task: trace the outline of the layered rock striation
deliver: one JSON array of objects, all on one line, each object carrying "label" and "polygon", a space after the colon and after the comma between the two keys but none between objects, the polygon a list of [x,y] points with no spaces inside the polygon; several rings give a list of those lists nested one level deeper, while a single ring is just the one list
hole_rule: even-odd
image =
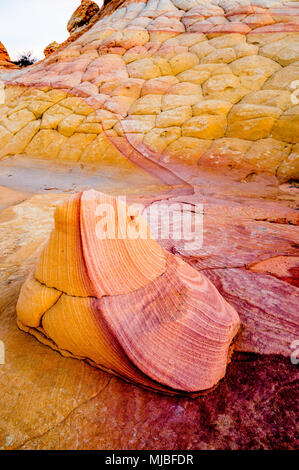
[{"label": "layered rock striation", "polygon": [[[298,368],[290,359],[296,360],[296,353],[298,334],[298,288],[294,282],[298,276],[298,213],[287,200],[274,200],[268,185],[249,183],[245,184],[228,181],[222,186],[223,177],[203,178],[199,193],[190,197],[182,196],[168,200],[156,189],[151,199],[135,193],[135,202],[147,202],[152,207],[162,206],[165,214],[165,207],[181,201],[182,207],[192,212],[196,203],[204,202],[204,244],[200,250],[188,252],[180,240],[160,240],[161,246],[181,257],[198,272],[209,278],[221,294],[238,312],[243,325],[234,343],[235,351],[219,386],[209,393],[197,397],[161,395],[124,382],[80,360],[75,360],[61,355],[18,329],[16,322],[16,304],[20,289],[29,272],[36,272],[39,255],[53,228],[53,215],[56,205],[70,201],[70,194],[48,191],[34,196],[23,194],[10,194],[3,187],[0,197],[6,208],[0,215],[0,244],[1,250],[0,295],[1,338],[6,348],[5,364],[0,366],[0,422],[1,426],[0,447],[6,449],[194,449],[296,449],[297,414],[296,401]],[[90,311],[82,308],[83,325],[95,318]],[[55,323],[51,323],[53,308],[46,322],[48,328],[55,329]],[[33,321],[33,297],[28,296],[31,301],[30,317]],[[60,320],[70,312],[62,308],[61,317],[55,312]],[[45,340],[44,336],[34,327],[31,331]],[[73,304],[81,299],[64,296]],[[72,334],[72,341],[77,342],[79,337]],[[86,327],[81,339],[86,338]],[[103,301],[112,301],[106,296]]]},{"label": "layered rock striation", "polygon": [[[78,30],[44,61],[26,70],[13,81],[20,72],[6,74],[6,101],[0,108],[0,145],[2,158],[17,155],[1,164],[7,175],[5,185],[13,180],[12,161],[34,167],[30,177],[43,194],[32,196],[1,189],[0,201],[5,209],[0,215],[0,290],[1,338],[6,348],[5,364],[0,366],[0,447],[11,449],[296,449],[296,412],[298,313],[298,191],[294,179],[298,178],[298,2],[275,0],[214,0],[132,1],[108,1],[86,27]],[[89,297],[67,295],[57,276],[49,279],[47,269],[37,270],[39,255],[53,228],[53,215],[56,204],[70,200],[76,163],[80,169],[91,162],[82,190],[89,184],[103,191],[103,175],[107,170],[110,194],[129,193],[133,200],[163,214],[177,204],[172,223],[177,225],[182,211],[194,215],[199,205],[204,204],[204,226],[195,233],[195,240],[204,239],[201,247],[186,248],[184,240],[162,238],[159,242],[167,258],[180,258],[216,287],[221,296],[238,312],[242,326],[234,341],[234,352],[221,385],[203,396],[165,396],[127,383],[79,360],[70,359],[64,356],[89,358],[95,366],[105,348],[95,350],[88,345],[87,323],[97,327],[89,330],[99,334],[100,315]],[[127,317],[128,294],[139,312],[145,308],[135,292],[98,298],[104,312],[112,312],[117,301],[115,333],[119,326],[119,315]],[[45,178],[39,180],[38,164],[20,155],[44,158],[43,167],[55,178],[52,162],[69,161],[63,166],[64,184],[57,195],[54,182],[44,187]],[[26,299],[19,313],[19,326],[64,354],[58,354],[19,330],[16,323],[16,304],[21,286],[32,271],[22,291]],[[151,387],[157,391],[157,383],[142,373]],[[163,228],[161,220],[150,227],[155,231]],[[79,327],[79,312],[83,314],[83,335]],[[43,256],[49,267],[57,258]],[[125,362],[115,361],[110,370],[123,366]],[[167,285],[170,291],[176,278],[172,276]],[[62,321],[65,315],[70,321],[68,330]],[[60,263],[62,280],[67,263]],[[56,295],[60,299],[46,311]],[[158,283],[152,280],[142,291]],[[156,176],[146,175],[137,165]],[[122,184],[118,186],[115,167]]]},{"label": "layered rock striation", "polygon": [[[227,362],[230,358],[230,345],[240,326],[238,314],[221,296],[208,279],[179,258],[164,251],[152,237],[145,221],[139,216],[130,214],[130,209],[113,197],[94,191],[87,191],[72,197],[56,209],[54,230],[38,261],[36,269],[23,285],[17,305],[18,323],[20,328],[35,335],[38,339],[65,355],[85,359],[94,365],[144,387],[168,393],[197,392],[213,388],[225,375]],[[100,230],[101,218],[95,215],[104,207],[116,233],[113,235]],[[129,236],[133,231],[138,232],[138,237]]]}]

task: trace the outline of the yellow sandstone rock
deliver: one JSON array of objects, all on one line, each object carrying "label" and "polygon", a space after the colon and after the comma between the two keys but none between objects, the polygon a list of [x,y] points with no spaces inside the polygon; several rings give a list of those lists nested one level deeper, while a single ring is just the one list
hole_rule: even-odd
[{"label": "yellow sandstone rock", "polygon": [[55,130],[46,129],[42,129],[35,135],[25,150],[25,153],[29,156],[39,157],[49,159],[54,159],[58,158],[59,153],[63,145],[67,142],[67,138]]},{"label": "yellow sandstone rock", "polygon": [[[148,169],[153,165],[146,160],[152,152],[173,171],[172,162],[201,162],[201,166],[212,165],[213,169],[245,167],[257,172],[268,172],[280,179],[298,178],[297,163],[298,153],[290,150],[290,145],[298,143],[299,127],[298,88],[299,67],[297,18],[294,3],[281,0],[281,7],[263,2],[258,5],[249,1],[245,4],[207,0],[199,3],[194,0],[164,0],[153,7],[150,2],[121,5],[115,11],[104,5],[103,14],[93,17],[92,29],[79,26],[77,41],[67,41],[56,53],[6,84],[4,104],[0,104],[0,158],[19,154],[77,162],[123,162],[123,158],[136,161]],[[203,141],[211,142],[208,149]],[[183,141],[187,146],[184,154]]]},{"label": "yellow sandstone rock", "polygon": [[[86,360],[96,366],[147,388],[168,393],[193,392],[211,389],[224,377],[230,354],[231,343],[240,326],[239,316],[231,306],[224,300],[210,281],[179,258],[166,252],[151,236],[145,220],[116,198],[94,191],[88,191],[72,196],[55,210],[55,227],[40,257],[34,274],[23,285],[17,305],[18,323],[20,328],[35,335],[38,339],[66,355]],[[104,210],[106,214],[106,230],[100,221]],[[114,230],[114,237],[101,237],[104,233],[112,235]],[[31,313],[30,300],[35,302]]]},{"label": "yellow sandstone rock", "polygon": [[286,159],[284,159],[280,166],[279,166],[277,171],[277,175],[280,181],[287,181],[291,179],[295,179],[298,178],[299,170],[299,145],[297,144],[295,145],[294,145],[291,152]]},{"label": "yellow sandstone rock", "polygon": [[182,135],[188,137],[196,137],[204,139],[216,139],[223,136],[225,132],[227,124],[226,116],[218,115],[220,116],[205,114],[201,114],[200,116],[196,116],[192,118],[188,121],[182,126]]},{"label": "yellow sandstone rock", "polygon": [[181,127],[175,127],[159,128],[155,128],[148,133],[146,135],[143,141],[145,145],[147,145],[156,152],[162,153],[165,148],[172,142],[177,139],[181,136]]},{"label": "yellow sandstone rock", "polygon": [[185,123],[184,122],[192,117],[192,111],[191,106],[182,106],[166,111],[165,111],[159,114],[156,119],[156,126],[159,127],[180,126]]}]

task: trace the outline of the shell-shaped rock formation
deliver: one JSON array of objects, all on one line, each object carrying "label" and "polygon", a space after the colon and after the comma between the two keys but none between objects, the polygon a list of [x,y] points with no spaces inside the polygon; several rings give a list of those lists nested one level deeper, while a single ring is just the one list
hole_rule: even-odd
[{"label": "shell-shaped rock formation", "polygon": [[83,359],[98,367],[144,387],[168,393],[197,392],[211,389],[224,377],[231,350],[231,343],[240,326],[238,314],[222,297],[212,283],[204,276],[179,258],[167,252],[152,238],[146,222],[140,215],[132,214],[124,202],[110,196],[92,190],[72,196],[56,209],[54,230],[45,246],[35,269],[22,287],[17,306],[18,324],[20,328],[34,335],[40,340],[65,355]]}]

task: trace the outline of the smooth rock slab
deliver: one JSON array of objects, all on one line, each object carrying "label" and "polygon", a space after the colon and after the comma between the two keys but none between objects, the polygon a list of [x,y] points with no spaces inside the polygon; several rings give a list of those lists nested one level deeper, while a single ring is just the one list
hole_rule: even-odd
[{"label": "smooth rock slab", "polygon": [[144,391],[113,378],[104,390],[69,414],[59,425],[55,426],[43,435],[27,442],[19,449],[105,449],[152,450],[241,449],[293,449],[296,426],[296,381],[299,377],[288,360],[276,356],[260,357],[243,355],[229,366],[227,375],[220,387],[209,395],[193,400],[186,398],[175,399]]}]

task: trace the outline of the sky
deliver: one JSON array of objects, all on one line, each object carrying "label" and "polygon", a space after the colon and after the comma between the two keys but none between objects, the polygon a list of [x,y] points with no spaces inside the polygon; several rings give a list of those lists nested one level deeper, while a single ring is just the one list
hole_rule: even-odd
[{"label": "sky", "polygon": [[[43,49],[50,43],[54,41],[60,43],[68,38],[67,23],[74,11],[80,4],[81,0],[0,0],[0,40],[6,48],[12,60],[16,60],[22,52],[32,51],[33,55],[38,59],[44,58]],[[102,0],[95,0],[101,7]]]}]

